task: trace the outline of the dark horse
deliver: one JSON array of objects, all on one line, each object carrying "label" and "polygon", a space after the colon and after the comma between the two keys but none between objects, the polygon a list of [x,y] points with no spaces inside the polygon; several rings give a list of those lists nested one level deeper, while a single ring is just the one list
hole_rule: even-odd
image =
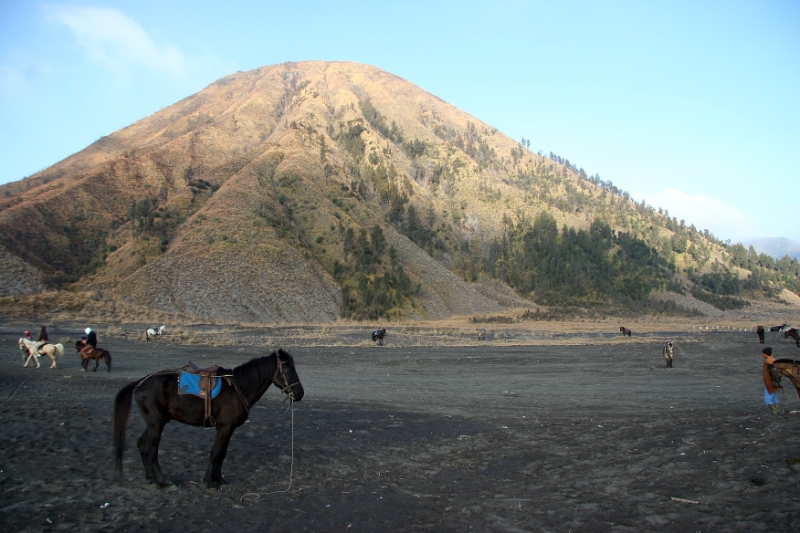
[{"label": "dark horse", "polygon": [[95,373],[101,360],[105,362],[107,366],[107,372],[110,372],[112,363],[110,352],[102,348],[94,347],[91,353],[87,353],[84,349],[87,345],[80,340],[76,342],[76,351],[80,353],[81,357],[81,365],[84,370],[88,370],[88,366],[91,360],[94,360],[95,364],[93,371]]},{"label": "dark horse", "polygon": [[758,335],[760,343],[763,344],[765,343],[765,329],[764,327],[759,325],[758,327],[757,325],[756,331]]},{"label": "dark horse", "polygon": [[626,335],[630,337],[632,332],[631,331],[630,329],[620,326],[620,331],[624,337]]},{"label": "dark horse", "polygon": [[383,340],[386,334],[386,332],[385,327],[381,329],[377,330],[372,333],[372,342],[379,341],[379,346],[383,346]]},{"label": "dark horse", "polygon": [[770,327],[770,332],[778,332],[785,331],[787,325],[785,322],[783,325],[779,326],[774,326]]},{"label": "dark horse", "polygon": [[[164,426],[171,420],[197,426],[204,426],[204,400],[191,394],[178,395],[178,377],[180,370],[169,370],[152,374],[123,388],[116,396],[112,421],[113,451],[117,471],[121,473],[127,426],[133,398],[135,398],[146,424],[146,429],[137,442],[144,466],[146,479],[162,487],[168,485],[158,462],[158,449]],[[217,432],[204,480],[208,488],[219,488],[224,482],[221,470],[233,432],[247,420],[251,406],[257,402],[271,384],[275,385],[293,401],[300,401],[304,394],[291,354],[281,349],[267,356],[256,358],[231,370],[218,368],[215,375],[223,379],[221,391],[211,403],[211,413],[215,419]]]},{"label": "dark horse", "polygon": [[784,333],[784,338],[792,337],[795,341],[798,348],[800,348],[800,334],[796,328],[792,328],[785,332]]}]

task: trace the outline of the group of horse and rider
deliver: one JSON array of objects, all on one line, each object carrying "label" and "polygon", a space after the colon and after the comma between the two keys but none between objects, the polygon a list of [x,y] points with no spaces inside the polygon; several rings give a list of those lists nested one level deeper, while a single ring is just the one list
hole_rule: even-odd
[{"label": "group of horse and rider", "polygon": [[[800,360],[795,360],[788,358],[776,359],[773,355],[773,347],[767,346],[762,349],[763,366],[764,398],[765,403],[773,413],[778,414],[782,412],[779,395],[782,388],[780,382],[782,377],[787,377],[792,382],[800,397]],[[784,338],[791,337],[795,342],[797,347],[800,348],[800,333],[796,328],[790,327],[786,323],[782,325],[769,327],[769,332],[784,332]],[[760,344],[765,344],[766,329],[759,324],[756,329]]]},{"label": "group of horse and rider", "polygon": [[[164,477],[158,462],[158,449],[164,425],[171,420],[191,425],[217,429],[217,434],[204,480],[208,488],[220,488],[224,482],[221,471],[228,445],[234,430],[246,422],[251,408],[272,384],[292,402],[300,401],[305,393],[296,371],[293,356],[280,348],[266,356],[255,358],[231,370],[215,366],[200,368],[190,362],[183,368],[155,371],[119,391],[114,401],[112,424],[113,450],[117,471],[121,472],[129,416],[133,400],[137,403],[148,427],[137,443],[145,470],[145,478],[161,486],[170,484]],[[46,327],[42,325],[38,340],[34,341],[30,331],[25,331],[19,342],[20,348],[27,356],[25,366],[32,357],[39,367],[38,356],[48,354],[54,362],[50,368],[56,368],[56,356],[63,356],[63,344],[50,344]],[[95,360],[95,371],[100,360],[104,360],[111,370],[111,357],[108,351],[98,346],[98,333],[87,327],[83,336],[76,343],[76,350],[81,353],[82,365],[86,371],[89,360]],[[145,341],[160,337],[167,326],[149,328],[145,333]],[[375,340],[383,340],[385,328],[374,333]]]},{"label": "group of horse and rider", "polygon": [[[35,342],[29,330],[23,331],[23,337],[19,339],[19,346],[25,360],[23,367],[27,367],[31,360],[35,363],[36,367],[40,367],[39,357],[48,356],[52,361],[50,368],[57,368],[57,358],[62,356],[64,349],[63,344],[50,342],[46,326],[42,325],[37,339]],[[95,364],[93,371],[97,370],[100,361],[105,361],[109,372],[111,368],[111,354],[106,350],[97,346],[98,340],[97,332],[88,327],[84,330],[84,334],[76,343],[76,351],[81,355],[81,364],[84,370],[88,370],[88,364],[93,360]]]}]

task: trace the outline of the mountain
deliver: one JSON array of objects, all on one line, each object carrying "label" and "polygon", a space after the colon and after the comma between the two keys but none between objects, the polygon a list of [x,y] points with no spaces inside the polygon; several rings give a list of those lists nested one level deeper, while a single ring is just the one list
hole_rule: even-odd
[{"label": "mountain", "polygon": [[643,301],[664,288],[681,292],[701,274],[731,263],[723,243],[640,202],[558,156],[535,154],[490,126],[402,79],[370,66],[352,63],[311,61],[270,66],[225,77],[202,91],[104,138],[36,175],[0,187],[0,295],[12,300],[32,298],[33,305],[84,313],[142,317],[162,313],[197,319],[248,322],[327,322],[338,318],[431,318],[499,312],[510,307],[531,307],[536,303],[582,305]]}]

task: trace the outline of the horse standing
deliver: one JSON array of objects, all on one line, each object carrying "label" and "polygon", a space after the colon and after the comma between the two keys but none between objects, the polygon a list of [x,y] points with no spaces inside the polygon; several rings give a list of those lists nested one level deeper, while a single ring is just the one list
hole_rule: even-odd
[{"label": "horse standing", "polygon": [[163,325],[158,328],[148,328],[145,332],[146,337],[146,341],[149,341],[152,337],[160,338],[164,331],[167,326]]},{"label": "horse standing", "polygon": [[758,335],[760,343],[763,344],[765,343],[765,329],[764,327],[759,325],[756,329],[756,332]]},{"label": "horse standing", "polygon": [[787,324],[785,323],[782,325],[778,326],[774,326],[770,327],[770,332],[778,332],[785,331],[787,327]]},{"label": "horse standing", "polygon": [[33,359],[38,369],[41,366],[38,360],[41,355],[46,355],[52,360],[51,369],[57,367],[56,358],[63,356],[63,344],[53,344],[49,343],[41,344],[38,349],[34,349],[34,345],[39,344],[36,342],[23,337],[19,341],[20,350],[27,353],[27,357],[23,354],[24,362],[23,368],[27,367],[28,363]]},{"label": "horse standing", "polygon": [[784,333],[784,338],[792,337],[795,341],[798,348],[800,348],[800,334],[796,328],[792,328],[785,332]]},{"label": "horse standing", "polygon": [[486,330],[478,328],[480,329],[477,329],[477,339],[478,341],[482,341],[485,340],[485,331]]},{"label": "horse standing", "polygon": [[383,340],[386,334],[386,330],[387,329],[384,328],[377,330],[372,333],[372,342],[379,341],[379,346],[383,346]]},{"label": "horse standing", "polygon": [[674,354],[674,345],[673,341],[667,341],[664,345],[663,350],[663,354],[666,360],[666,368],[673,368],[673,363],[672,365]]},{"label": "horse standing", "polygon": [[623,336],[627,335],[630,338],[632,333],[630,329],[620,326],[620,331]]},{"label": "horse standing", "polygon": [[[134,397],[146,423],[146,429],[137,442],[144,467],[146,479],[160,486],[168,485],[158,462],[158,449],[164,426],[171,420],[195,426],[203,426],[206,419],[204,409],[206,401],[191,395],[179,395],[178,384],[179,371],[169,370],[152,374],[123,388],[116,396],[112,418],[113,452],[117,471],[121,472],[127,424]],[[215,374],[219,380],[223,378],[220,392],[210,405],[217,432],[204,480],[208,488],[219,488],[224,482],[221,471],[233,431],[247,420],[251,406],[257,402],[271,384],[275,385],[293,401],[300,401],[305,393],[295,369],[293,356],[281,349],[267,356],[256,358],[231,370],[218,368]]]}]

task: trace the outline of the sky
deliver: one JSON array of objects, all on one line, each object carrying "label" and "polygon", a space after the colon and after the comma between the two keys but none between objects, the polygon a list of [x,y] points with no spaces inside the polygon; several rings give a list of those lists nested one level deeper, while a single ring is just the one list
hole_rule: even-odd
[{"label": "sky", "polygon": [[800,1],[558,1],[407,1],[401,2],[301,1],[73,1],[47,2],[0,0],[0,184],[19,180],[53,164],[107,135],[197,92],[225,75],[288,61],[343,60],[369,64],[402,77],[517,140],[529,139],[532,152],[554,153],[634,196],[724,240],[742,242],[761,237],[800,237]]}]

